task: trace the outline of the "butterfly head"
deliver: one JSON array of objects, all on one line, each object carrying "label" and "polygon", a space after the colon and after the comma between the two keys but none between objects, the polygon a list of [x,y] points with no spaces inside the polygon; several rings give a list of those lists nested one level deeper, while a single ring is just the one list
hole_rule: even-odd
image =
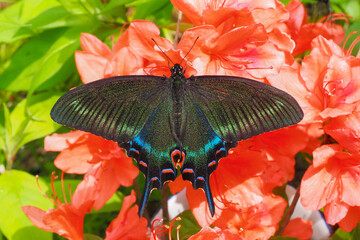
[{"label": "butterfly head", "polygon": [[172,66],[170,70],[172,75],[173,76],[175,76],[184,75],[186,70],[187,69],[183,70],[183,68],[180,64],[176,63],[173,67]]}]

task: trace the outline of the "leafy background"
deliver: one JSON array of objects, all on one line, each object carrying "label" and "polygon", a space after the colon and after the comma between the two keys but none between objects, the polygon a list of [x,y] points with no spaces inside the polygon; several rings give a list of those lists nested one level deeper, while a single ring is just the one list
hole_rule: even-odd
[{"label": "leafy background", "polygon": [[[135,19],[144,19],[154,22],[161,30],[161,35],[173,41],[177,14],[169,0],[19,0],[0,1],[0,149],[0,239],[62,239],[58,235],[43,231],[33,226],[19,207],[26,205],[31,205],[47,209],[53,206],[42,194],[36,182],[35,174],[41,176],[39,180],[42,191],[49,192],[51,173],[57,170],[53,164],[56,153],[46,153],[43,149],[43,140],[45,136],[57,132],[66,132],[70,130],[55,123],[50,119],[50,109],[59,97],[71,88],[81,84],[74,62],[74,51],[80,48],[80,32],[86,32],[95,35],[110,46],[118,37],[123,25]],[[84,232],[95,234],[104,233],[108,224],[118,213],[123,196],[128,193],[129,189],[121,189],[101,210],[87,215],[85,221]],[[331,0],[332,11],[345,13],[353,17],[349,23],[344,23],[347,34],[355,30],[360,30],[360,0]],[[316,1],[301,1],[307,5],[314,22],[322,15],[323,6],[318,5]],[[349,233],[337,230],[332,239],[360,239],[360,226]],[[185,215],[183,224],[194,230],[185,234],[193,234],[199,230],[195,220]],[[65,182],[74,191],[81,178],[76,176],[67,176]],[[55,181],[56,192],[62,192],[59,181]],[[152,200],[160,198],[159,194],[152,194]],[[87,239],[98,239],[88,234]],[[284,0],[284,4],[290,1]]]}]

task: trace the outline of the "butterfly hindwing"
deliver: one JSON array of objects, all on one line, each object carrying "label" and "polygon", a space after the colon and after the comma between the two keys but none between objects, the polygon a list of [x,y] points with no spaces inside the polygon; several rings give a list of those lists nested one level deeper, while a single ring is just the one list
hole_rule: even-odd
[{"label": "butterfly hindwing", "polygon": [[141,130],[153,112],[164,98],[167,88],[165,82],[166,78],[154,76],[119,76],[105,79],[86,84],[71,90],[62,96],[56,103],[51,111],[51,117],[56,122],[69,127],[93,133],[106,139],[118,142],[127,142],[133,139]]},{"label": "butterfly hindwing", "polygon": [[141,217],[151,192],[154,188],[161,189],[165,182],[175,180],[177,174],[177,170],[171,160],[171,153],[176,149],[177,145],[172,136],[169,119],[171,112],[171,103],[170,94],[164,98],[164,99],[154,111],[138,135],[131,141],[127,144],[118,144],[122,147],[125,147],[129,156],[134,157],[137,161],[139,169],[145,174],[145,185],[139,207],[139,214]]},{"label": "butterfly hindwing", "polygon": [[193,76],[188,79],[187,86],[187,91],[192,101],[196,104],[206,117],[215,133],[222,139],[227,142],[236,142],[266,132],[278,129],[295,124],[301,120],[303,116],[303,112],[295,99],[288,94],[271,86],[252,80],[243,78],[227,76]]},{"label": "butterfly hindwing", "polygon": [[218,162],[221,158],[226,156],[230,146],[217,135],[212,128],[200,108],[193,102],[187,93],[185,97],[186,118],[186,122],[184,138],[182,140],[186,156],[181,169],[183,179],[192,182],[194,189],[200,188],[204,190],[211,214],[214,216],[215,208],[209,182],[211,173],[216,169]]}]

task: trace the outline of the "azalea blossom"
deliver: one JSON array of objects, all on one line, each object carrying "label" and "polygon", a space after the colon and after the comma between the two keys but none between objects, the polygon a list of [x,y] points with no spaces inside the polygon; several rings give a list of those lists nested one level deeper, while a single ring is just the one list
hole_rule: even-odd
[{"label": "azalea blossom", "polygon": [[189,52],[188,59],[191,60],[199,75],[232,75],[250,78],[258,78],[259,80],[267,75],[276,73],[279,68],[285,61],[285,55],[283,51],[277,49],[275,45],[270,41],[264,27],[259,24],[254,24],[249,26],[236,28],[229,32],[224,33],[220,32],[213,26],[209,25],[201,26],[189,29],[185,32],[178,46],[182,49],[189,49],[194,40],[197,36],[202,36],[196,43],[198,47]]},{"label": "azalea blossom", "polygon": [[251,13],[256,23],[261,23],[267,28],[271,28],[275,23],[284,21],[288,18],[288,14],[283,4],[277,0],[270,0],[266,1],[258,0],[225,0],[204,0],[206,1],[198,0],[193,1],[189,0],[172,0],[173,5],[178,9],[185,14],[185,15],[195,26],[211,24],[212,21],[220,19],[230,19],[235,17],[231,14],[226,14],[226,11],[237,10],[247,10]]},{"label": "azalea blossom", "polygon": [[121,74],[131,74],[142,73],[143,62],[144,60],[136,54],[134,54],[128,46],[128,33],[121,36],[114,48],[114,50],[112,50],[104,43],[93,35],[85,33],[82,33],[80,38],[82,51],[76,51],[75,56],[75,60],[81,78],[84,83],[88,83],[103,78]]},{"label": "azalea blossom", "polygon": [[262,134],[253,138],[254,145],[253,150],[263,151],[266,156],[266,167],[260,176],[263,182],[263,191],[270,194],[274,188],[281,186],[292,180],[295,174],[295,156],[299,151],[303,151],[308,145],[310,140],[305,127],[297,125]]},{"label": "azalea blossom", "polygon": [[312,223],[310,220],[306,220],[301,218],[296,218],[291,220],[290,220],[289,224],[286,227],[282,235],[282,236],[286,236],[298,238],[302,240],[306,240],[311,238],[312,234],[313,234]]},{"label": "azalea blossom", "polygon": [[[199,75],[231,75],[251,78],[255,78],[259,80],[270,74],[275,74],[286,61],[285,57],[294,47],[289,36],[280,34],[270,35],[267,30],[266,25],[256,21],[253,15],[255,10],[251,11],[247,7],[236,9],[220,5],[213,9],[210,4],[202,7],[209,9],[203,12],[209,12],[209,16],[206,20],[206,25],[197,26],[186,30],[178,46],[181,49],[189,49],[192,45],[196,37],[200,36],[195,48],[189,53],[188,59],[191,60]],[[184,14],[192,13],[192,2],[188,1],[175,1],[183,7],[188,6],[185,11],[183,9]],[[281,41],[282,44],[278,46]]]},{"label": "azalea blossom", "polygon": [[241,240],[243,239],[240,235],[232,233],[230,230],[225,230],[215,227],[216,228],[205,227],[201,229],[201,231],[194,235],[189,238],[189,240],[205,240],[209,239],[226,240]]},{"label": "azalea blossom", "polygon": [[320,20],[316,23],[308,23],[308,15],[305,6],[298,0],[292,0],[287,4],[286,8],[290,14],[289,18],[286,22],[287,29],[283,29],[290,34],[292,39],[295,41],[295,48],[291,54],[295,55],[299,54],[311,49],[311,43],[313,39],[321,35],[323,37],[329,40],[333,40],[337,44],[341,44],[344,39],[345,33],[341,25],[333,23],[334,20],[342,19],[347,21],[346,16],[342,15],[337,16],[335,13],[334,16],[328,16]]},{"label": "azalea blossom", "polygon": [[92,201],[87,199],[82,199],[82,203],[77,207],[72,204],[74,203],[61,203],[57,195],[53,183],[54,179],[54,172],[51,179],[53,195],[53,199],[48,198],[55,204],[56,208],[45,211],[39,208],[32,206],[24,206],[21,208],[35,226],[46,231],[54,232],[70,240],[83,240],[83,228],[84,218],[86,213],[90,212]]},{"label": "azalea blossom", "polygon": [[[345,151],[341,145],[331,144],[333,145],[324,145],[316,149],[313,153],[314,158],[313,163],[306,171],[301,184],[301,202],[306,209],[313,210],[317,210],[323,207],[326,219],[329,224],[336,224],[346,217],[346,215],[350,213],[348,209],[355,207],[356,210],[360,205],[360,191],[359,187],[360,181],[360,156],[358,152],[352,153]],[[347,230],[349,230],[349,226],[354,227],[360,219],[351,217],[347,219],[348,225]]]},{"label": "azalea blossom", "polygon": [[287,204],[285,200],[278,196],[270,195],[266,195],[260,203],[250,207],[238,209],[233,207],[233,205],[228,205],[223,211],[221,216],[215,221],[214,221],[213,225],[218,227],[222,229],[229,229],[233,233],[239,234],[241,236],[245,239],[267,239],[274,235],[276,231]]},{"label": "azalea blossom", "polygon": [[21,208],[35,226],[45,231],[48,231],[56,233],[70,240],[83,240],[83,225],[85,213],[80,211],[74,207],[71,203],[65,204],[59,205],[57,209],[49,209],[47,212],[41,209],[33,206],[25,206]]},{"label": "azalea blossom", "polygon": [[[313,107],[313,121],[324,121],[339,116],[349,114],[354,111],[356,104],[360,99],[360,77],[358,73],[358,67],[353,64],[359,61],[355,58],[350,56],[341,48],[332,41],[319,36],[312,42],[312,50],[310,54],[304,58],[300,71],[301,78],[303,79],[305,87],[309,93],[307,97],[308,101]],[[349,49],[349,53],[353,49]]]},{"label": "azalea blossom", "polygon": [[143,217],[139,218],[138,213],[137,215],[138,209],[138,205],[131,206],[135,203],[136,199],[135,192],[132,190],[130,195],[125,197],[123,201],[122,207],[117,217],[111,222],[106,231],[106,235],[105,240],[129,239],[134,240],[142,240],[147,239],[147,231],[148,233],[147,224],[147,220]]},{"label": "azalea blossom", "polygon": [[[182,221],[180,217],[175,217],[177,218],[172,219],[169,225],[165,224],[160,224],[162,221],[162,219],[155,219],[152,221],[151,228],[151,235],[150,240],[158,240],[162,239],[163,236],[168,235],[168,239],[171,240],[172,240],[172,230],[175,228],[174,223],[178,221]],[[180,238],[180,232],[181,224],[179,224],[176,228],[176,240],[179,240]]]},{"label": "azalea blossom", "polygon": [[351,152],[358,152],[360,148],[360,102],[358,102],[355,107],[354,111],[350,114],[337,117],[333,118],[330,123],[324,126],[325,132],[338,142],[341,145],[346,149]]},{"label": "azalea blossom", "polygon": [[131,186],[139,171],[133,164],[133,160],[125,155],[124,151],[116,143],[91,134],[80,131],[75,131],[65,134],[54,134],[45,138],[45,150],[50,151],[62,151],[56,158],[54,163],[58,168],[67,173],[85,174],[84,179],[79,185],[73,197],[73,204],[77,206],[85,199],[93,200],[93,207],[97,210],[101,208],[111,197],[120,186]]}]

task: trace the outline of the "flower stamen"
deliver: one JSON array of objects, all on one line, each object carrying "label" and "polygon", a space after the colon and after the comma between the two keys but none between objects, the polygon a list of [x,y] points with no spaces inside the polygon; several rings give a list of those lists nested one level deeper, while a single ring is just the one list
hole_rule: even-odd
[{"label": "flower stamen", "polygon": [[60,204],[61,206],[61,202],[56,193],[54,184],[54,180],[58,178],[59,177],[55,176],[55,172],[52,172],[51,179],[51,186],[53,194],[52,195],[55,202],[55,204],[58,208],[59,206]]},{"label": "flower stamen", "polygon": [[52,202],[53,205],[56,205],[53,199],[48,196],[47,195],[42,189],[39,183],[39,177],[40,176],[36,175],[36,179],[37,185],[42,194],[51,202]]},{"label": "flower stamen", "polygon": [[[360,41],[360,36],[359,36],[355,38],[353,42],[352,42],[350,46],[346,52],[346,56],[349,57],[353,51],[357,43],[358,44]],[[351,36],[355,34],[359,34],[358,33],[357,31],[352,31],[354,32],[350,33],[345,42],[344,45],[345,47],[346,42],[349,38]]]},{"label": "flower stamen", "polygon": [[349,22],[349,18],[352,18],[352,16],[347,15],[343,13],[332,13],[334,14],[330,14],[326,16],[325,16],[318,21],[318,23],[330,23],[328,22],[332,23],[336,21],[337,20],[343,20],[347,22],[348,24]]},{"label": "flower stamen", "polygon": [[63,194],[64,202],[67,203],[67,200],[64,187],[64,172],[62,172],[61,177],[61,183]]},{"label": "flower stamen", "polygon": [[[162,222],[162,219],[154,219],[151,225],[151,229],[152,237],[153,240],[159,239],[165,232],[168,232],[168,239],[171,240],[172,240],[171,233],[171,231],[175,222],[176,221],[180,221],[181,219],[180,217],[176,217],[171,221],[169,226],[165,224],[161,225],[155,227],[155,223],[158,222]],[[177,231],[177,240],[179,240],[180,239],[179,234],[179,230],[181,226],[182,225],[179,225],[176,227]]]}]

